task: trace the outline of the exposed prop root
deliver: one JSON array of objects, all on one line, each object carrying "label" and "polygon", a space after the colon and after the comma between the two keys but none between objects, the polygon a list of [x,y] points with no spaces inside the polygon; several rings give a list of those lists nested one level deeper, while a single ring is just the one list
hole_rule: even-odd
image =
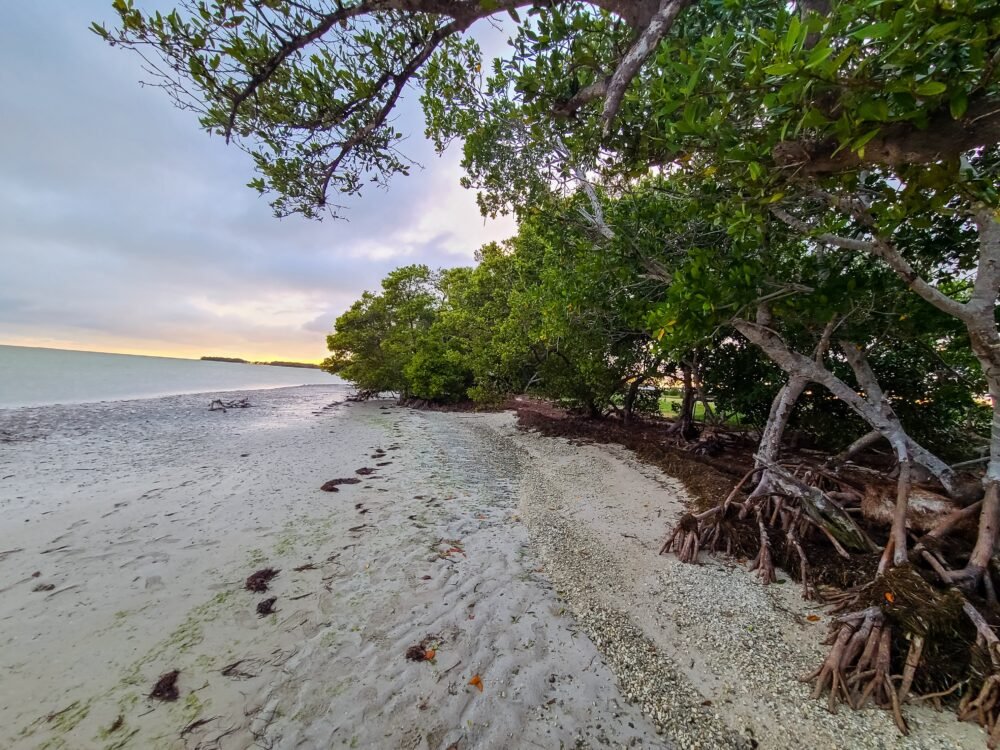
[{"label": "exposed prop root", "polygon": [[[828,692],[828,705],[832,712],[841,701],[858,710],[870,702],[891,712],[900,733],[909,732],[902,708],[915,692],[926,692],[919,700],[930,699],[939,707],[942,699],[968,684],[968,668],[963,656],[972,644],[973,624],[980,634],[981,646],[991,655],[992,667],[986,665],[986,672],[1000,673],[1000,640],[979,613],[953,589],[943,590],[933,587],[915,568],[905,565],[892,567],[869,584],[842,596],[835,602],[838,607],[864,608],[839,617],[831,634],[832,648],[824,663],[805,680],[814,681],[814,698]],[[985,699],[984,725],[992,731],[1000,714],[1000,685],[998,681],[995,702]],[[969,716],[980,718],[978,703],[973,712],[968,696]]]},{"label": "exposed prop root", "polygon": [[760,549],[757,556],[748,569],[752,571],[756,570],[762,583],[767,584],[773,583],[776,579],[776,575],[771,552],[771,545],[762,516],[758,515],[758,524],[760,536]]},{"label": "exposed prop root", "polygon": [[902,677],[902,681],[898,690],[898,699],[900,703],[904,702],[909,694],[918,665],[919,666],[924,645],[924,638],[919,635],[914,635],[911,640],[911,644],[907,654]]},{"label": "exposed prop root", "polygon": [[801,679],[807,682],[814,682],[813,699],[817,699],[828,690],[828,709],[835,713],[840,700],[855,708],[855,701],[848,686],[858,682],[867,674],[867,667],[875,653],[880,639],[884,620],[881,610],[877,607],[870,607],[862,611],[837,618],[839,625],[831,651],[817,670]]},{"label": "exposed prop root", "polygon": [[892,711],[895,723],[902,734],[907,735],[909,730],[901,711],[902,699],[894,687],[891,673],[891,654],[892,630],[880,608],[873,607],[838,618],[839,628],[835,633],[833,647],[821,666],[813,673],[804,677],[802,681],[814,681],[813,699],[818,699],[824,692],[828,692],[827,707],[834,714],[841,701],[857,711],[872,699],[878,706]]},{"label": "exposed prop root", "polygon": [[[813,471],[806,463],[768,465],[749,496],[739,492],[758,472],[747,472],[722,502],[706,511],[681,517],[659,552],[674,551],[683,562],[695,562],[700,551],[720,551],[750,561],[749,567],[765,585],[776,581],[775,558],[802,583],[804,599],[824,599],[838,616],[830,633],[828,655],[813,673],[801,679],[812,684],[812,699],[824,698],[831,713],[843,703],[856,710],[872,704],[891,713],[899,732],[909,734],[904,708],[908,702],[927,701],[940,709],[946,699],[958,705],[960,719],[978,721],[990,735],[989,748],[1000,750],[1000,639],[988,621],[958,592],[962,589],[992,612],[997,611],[993,574],[1000,578],[1000,558],[977,566],[982,557],[959,558],[962,569],[951,569],[960,539],[943,539],[965,533],[975,510],[963,509],[946,514],[921,538],[903,523],[910,488],[904,477],[898,488],[893,527],[885,549],[871,543],[865,551],[842,543],[844,529],[829,521],[840,518],[832,504],[842,499],[849,506],[856,505],[862,490],[839,482],[835,475]],[[839,506],[839,512],[857,516],[864,508]],[[828,513],[817,513],[822,494],[829,502]],[[921,569],[913,568],[905,560],[917,561]]]},{"label": "exposed prop root", "polygon": [[998,720],[1000,712],[1000,674],[993,674],[984,681],[978,692],[972,692],[961,701],[958,711],[958,719],[964,721],[976,721],[988,732],[988,749],[993,750],[1000,745],[1000,724]]},{"label": "exposed prop root", "polygon": [[987,654],[992,673],[984,679],[978,690],[970,691],[959,704],[958,714],[959,720],[973,720],[980,724],[988,733],[988,747],[992,750],[1000,746],[1000,640],[983,616],[972,604],[967,601],[963,605],[963,610],[976,628],[977,647]]},{"label": "exposed prop root", "polygon": [[685,514],[680,518],[671,535],[662,546],[659,554],[663,554],[671,550],[675,551],[679,560],[688,563],[696,562],[700,546],[699,521],[693,514]]},{"label": "exposed prop root", "polygon": [[947,579],[948,583],[965,592],[971,594],[977,591],[981,585],[985,586],[985,580],[987,577],[987,573],[986,569],[978,566],[968,565],[965,568],[947,572]]},{"label": "exposed prop root", "polygon": [[795,550],[799,560],[799,570],[803,591],[803,599],[808,600],[823,600],[812,581],[808,561],[802,546],[797,529],[800,522],[801,511],[797,511],[789,520],[786,530],[786,539],[790,548]]},{"label": "exposed prop root", "polygon": [[995,671],[1000,671],[1000,639],[986,621],[980,612],[969,601],[964,601],[962,607],[963,611],[975,627],[977,634],[977,645],[984,649],[989,656],[992,667]]}]

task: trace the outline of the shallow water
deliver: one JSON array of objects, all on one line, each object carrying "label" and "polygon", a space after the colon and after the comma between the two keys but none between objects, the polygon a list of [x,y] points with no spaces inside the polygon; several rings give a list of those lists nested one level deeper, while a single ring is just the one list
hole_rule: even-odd
[{"label": "shallow water", "polygon": [[343,380],[320,370],[130,355],[71,351],[64,350],[0,345],[0,408],[122,400],[219,391],[246,390],[316,384],[327,385],[344,384]]}]

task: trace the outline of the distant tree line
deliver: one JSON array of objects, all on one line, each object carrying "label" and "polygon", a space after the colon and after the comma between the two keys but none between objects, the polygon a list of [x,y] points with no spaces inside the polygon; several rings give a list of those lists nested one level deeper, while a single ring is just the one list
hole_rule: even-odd
[{"label": "distant tree line", "polygon": [[320,365],[310,363],[306,363],[283,361],[259,361],[253,362],[240,358],[216,356],[201,356],[200,361],[207,361],[261,365],[300,368],[311,369],[320,369]]}]

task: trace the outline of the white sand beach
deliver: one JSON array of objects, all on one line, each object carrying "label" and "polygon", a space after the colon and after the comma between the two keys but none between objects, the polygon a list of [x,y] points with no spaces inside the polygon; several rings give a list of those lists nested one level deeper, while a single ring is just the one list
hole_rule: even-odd
[{"label": "white sand beach", "polygon": [[[684,508],[683,487],[617,448],[579,444],[517,431],[513,414],[422,413],[386,402],[346,403],[343,387],[310,386],[246,392],[254,408],[210,413],[212,394],[0,411],[0,748],[558,748],[562,747],[985,748],[984,732],[947,714],[910,706],[911,736],[899,737],[889,716],[879,710],[828,712],[796,678],[819,663],[828,615],[802,600],[794,583],[764,587],[735,563],[706,558],[696,567],[657,555],[665,530]],[[158,677],[178,669],[178,699],[166,702],[149,697]],[[280,570],[265,594],[245,590],[244,579],[267,566]],[[319,487],[337,477],[363,480],[326,493]],[[407,649],[420,643],[431,661],[408,661]],[[274,613],[258,617],[257,605],[272,596]]]}]

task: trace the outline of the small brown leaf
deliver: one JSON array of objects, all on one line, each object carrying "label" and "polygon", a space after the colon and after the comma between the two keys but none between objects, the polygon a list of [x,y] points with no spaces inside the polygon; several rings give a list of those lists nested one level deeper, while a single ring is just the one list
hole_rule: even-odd
[{"label": "small brown leaf", "polygon": [[806,616],[806,620],[807,620],[811,622],[817,622],[821,620],[820,616],[813,614],[811,614]]},{"label": "small brown leaf", "polygon": [[470,680],[468,684],[477,688],[481,692],[483,692],[483,685],[482,680],[479,674],[475,674]]}]

